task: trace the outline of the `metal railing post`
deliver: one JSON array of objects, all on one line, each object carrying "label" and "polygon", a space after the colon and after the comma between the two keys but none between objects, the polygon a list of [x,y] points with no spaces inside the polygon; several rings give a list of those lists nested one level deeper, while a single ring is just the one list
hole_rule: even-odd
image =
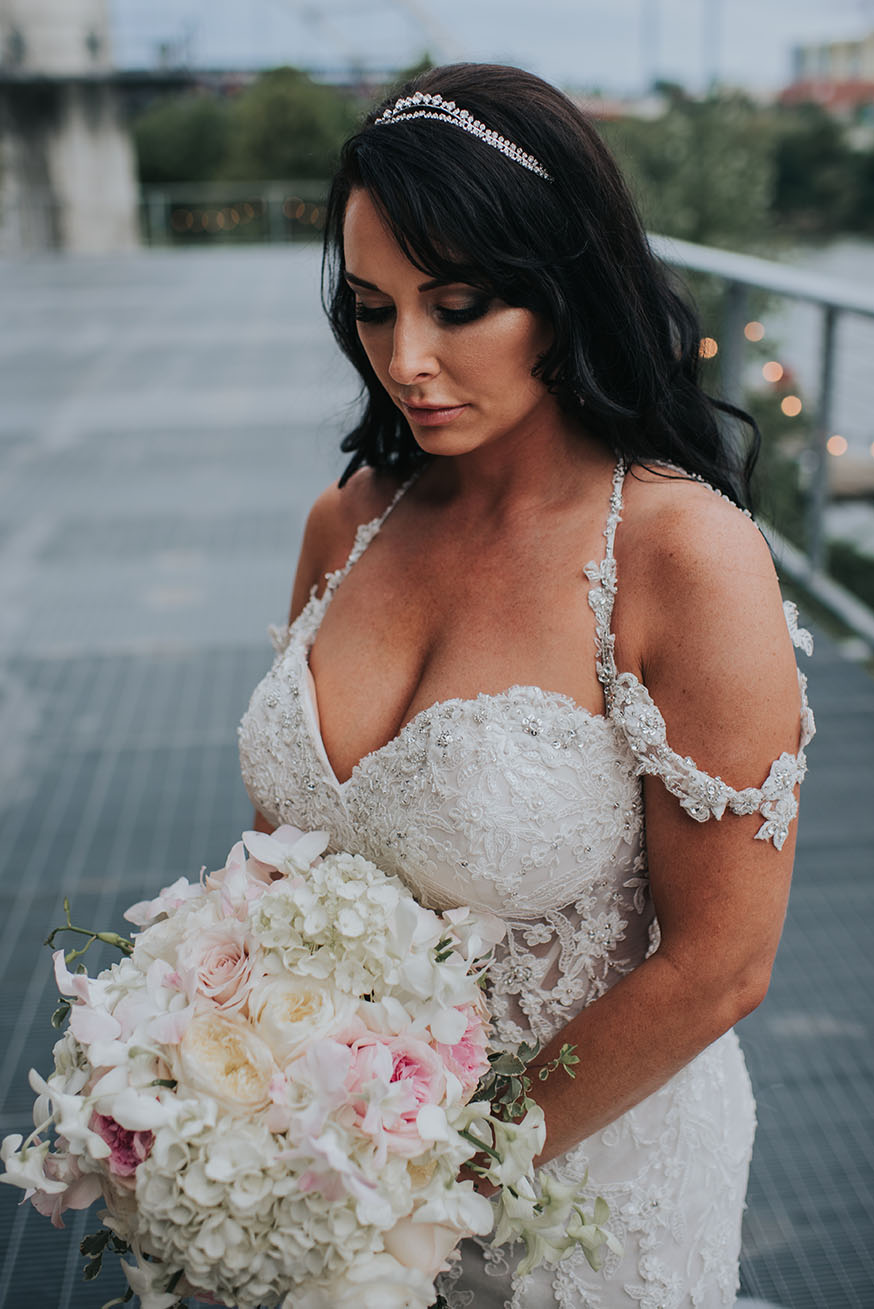
[{"label": "metal railing post", "polygon": [[742,407],[744,395],[742,372],[744,329],[747,319],[748,289],[745,284],[734,281],[727,281],[723,309],[720,348],[721,367],[720,372],[723,399],[734,405]]},{"label": "metal railing post", "polygon": [[826,550],[824,519],[829,496],[828,481],[828,455],[826,444],[831,434],[831,421],[834,385],[836,329],[839,310],[834,305],[826,304],[823,311],[822,326],[820,383],[817,416],[810,447],[811,455],[810,464],[811,474],[807,510],[807,554],[812,571],[819,572],[824,569]]},{"label": "metal railing post", "polygon": [[277,187],[271,187],[267,189],[265,197],[268,211],[268,241],[272,243],[279,243],[284,241],[286,237],[286,229],[285,216],[283,210],[284,190]]},{"label": "metal railing post", "polygon": [[152,245],[165,244],[167,237],[167,216],[168,198],[164,192],[151,189],[146,192],[148,243]]}]

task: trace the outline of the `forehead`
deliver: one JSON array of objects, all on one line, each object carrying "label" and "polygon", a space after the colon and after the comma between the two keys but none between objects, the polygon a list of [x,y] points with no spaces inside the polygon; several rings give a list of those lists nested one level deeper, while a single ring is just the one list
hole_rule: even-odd
[{"label": "forehead", "polygon": [[419,271],[406,258],[368,192],[362,188],[354,188],[351,193],[345,210],[343,226],[343,240],[346,263],[353,271],[360,272],[360,266],[366,263],[372,269],[374,265],[397,266],[398,271],[404,264],[415,276],[420,276]]}]

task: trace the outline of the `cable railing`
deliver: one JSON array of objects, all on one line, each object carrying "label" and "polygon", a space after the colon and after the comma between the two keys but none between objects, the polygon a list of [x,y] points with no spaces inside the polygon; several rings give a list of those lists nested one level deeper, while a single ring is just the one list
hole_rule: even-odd
[{"label": "cable railing", "polygon": [[[745,254],[700,245],[653,234],[651,244],[661,259],[676,270],[717,279],[723,289],[720,331],[709,346],[720,354],[721,395],[741,407],[748,405],[750,381],[758,366],[750,350],[764,333],[763,325],[753,317],[750,304],[764,293],[771,304],[807,305],[818,318],[818,330],[807,353],[805,384],[812,382],[816,409],[804,448],[795,452],[805,499],[803,542],[778,539],[782,566],[853,630],[874,645],[874,611],[829,576],[826,519],[835,488],[864,497],[874,494],[874,388],[871,369],[874,358],[874,285],[871,280],[858,284]],[[783,363],[774,359],[758,371],[765,381],[774,384],[787,374]],[[857,399],[855,405],[841,404],[852,426],[842,433],[835,424],[838,401],[849,397]],[[788,418],[797,415],[803,406],[798,396],[786,395],[781,409]],[[776,309],[778,320],[787,325],[786,307]],[[870,560],[870,573],[874,584],[874,559]],[[855,333],[842,331],[853,323]]]}]

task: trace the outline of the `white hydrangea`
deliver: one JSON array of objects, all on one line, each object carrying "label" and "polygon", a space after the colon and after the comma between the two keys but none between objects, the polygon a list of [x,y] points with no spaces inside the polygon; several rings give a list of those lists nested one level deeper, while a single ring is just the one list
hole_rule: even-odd
[{"label": "white hydrangea", "polygon": [[[481,1075],[488,1025],[479,981],[485,955],[498,936],[494,923],[463,908],[440,916],[418,905],[403,883],[356,854],[327,854],[328,835],[280,828],[270,836],[248,832],[221,869],[195,885],[181,879],[127,913],[138,928],[131,954],[94,977],[70,972],[60,950],[54,959],[58,989],[71,1000],[70,1028],[54,1047],[54,1070],[46,1081],[33,1072],[35,1133],[2,1142],[3,1180],[25,1188],[52,1219],[103,1194],[105,1225],[131,1245],[134,1262],[124,1266],[130,1284],[146,1309],[169,1309],[177,1295],[167,1287],[172,1276],[230,1306],[428,1308],[445,1256],[463,1235],[491,1230],[493,1207],[457,1176],[480,1139],[498,1147],[494,1179],[513,1183],[517,1211],[502,1210],[502,1229],[518,1236],[525,1222],[536,1231],[538,1250],[558,1250],[557,1224],[572,1213],[565,1196],[550,1195],[545,1216],[527,1193],[532,1157],[542,1144],[542,1120],[503,1126],[471,1098]],[[56,1150],[43,1138],[50,1123],[57,1134]]]}]

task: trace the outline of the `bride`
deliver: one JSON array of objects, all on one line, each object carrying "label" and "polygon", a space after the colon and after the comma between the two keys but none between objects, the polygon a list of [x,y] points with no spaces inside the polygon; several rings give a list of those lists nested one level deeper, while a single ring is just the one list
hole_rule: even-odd
[{"label": "bride", "polygon": [[699,389],[697,322],[651,253],[622,179],[592,126],[567,98],[532,75],[505,66],[461,65],[430,70],[372,114],[345,148],[329,202],[326,260],[328,313],[338,342],[363,379],[364,414],[343,445],[352,456],[344,477],[317,500],[308,519],[287,628],[275,632],[276,662],[255,691],[239,732],[244,777],[264,830],[281,823],[329,830],[334,847],[358,851],[404,880],[435,909],[465,903],[495,911],[507,922],[491,999],[497,1036],[511,1045],[536,1036],[545,1062],[570,1041],[581,1058],[576,1074],[534,1083],[549,1130],[541,1164],[605,1197],[623,1250],[595,1274],[580,1256],[514,1281],[512,1257],[469,1242],[441,1285],[450,1306],[676,1307],[734,1304],[741,1219],[754,1126],[754,1102],[733,1025],[763,999],[780,934],[792,866],[797,791],[813,726],[791,646],[809,642],[781,601],[768,547],[744,507],[748,482],[720,406]]}]

